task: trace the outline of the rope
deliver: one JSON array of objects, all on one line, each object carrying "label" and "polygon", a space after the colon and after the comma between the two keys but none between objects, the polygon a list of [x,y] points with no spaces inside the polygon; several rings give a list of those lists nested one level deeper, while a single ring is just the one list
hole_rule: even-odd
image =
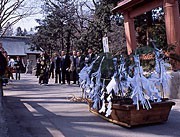
[{"label": "rope", "polygon": [[73,94],[69,94],[69,97],[67,97],[67,100],[74,102],[87,102],[87,99],[82,97],[77,97]]}]

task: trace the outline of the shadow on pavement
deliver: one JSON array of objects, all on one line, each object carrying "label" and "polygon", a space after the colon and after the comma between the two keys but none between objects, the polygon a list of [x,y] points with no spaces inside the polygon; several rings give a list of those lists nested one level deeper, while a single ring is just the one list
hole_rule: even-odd
[{"label": "shadow on pavement", "polygon": [[[64,112],[67,116],[58,115],[48,110],[41,105],[39,105],[43,103],[54,106],[52,105],[55,103],[59,105],[63,103],[75,104],[75,102],[63,101],[47,101],[53,99],[65,99],[65,97],[59,97],[61,98],[55,97],[56,98],[51,97],[39,98],[45,100],[43,101],[35,101],[39,97],[32,98],[34,97],[28,98],[10,97],[6,97],[6,102],[7,110],[6,108],[8,122],[9,130],[10,137],[22,137],[35,136],[40,137],[38,136],[47,137],[59,137],[59,135],[67,137],[88,137],[86,136],[108,137],[112,136],[113,137],[113,132],[117,133],[122,132],[128,132],[127,137],[129,133],[130,134],[146,133],[154,135],[158,135],[176,137],[180,136],[180,133],[176,131],[180,124],[180,112],[176,111],[177,110],[172,110],[169,118],[169,121],[165,123],[142,126],[137,127],[129,129],[117,126],[109,127],[104,120],[96,116],[84,116],[82,111],[82,115],[72,116],[68,116],[71,111]],[[27,106],[32,108],[31,112],[27,108]],[[55,129],[57,133],[52,133]],[[30,100],[34,99],[34,101],[30,101]],[[14,115],[10,115],[11,112]],[[103,131],[105,132],[98,132]],[[58,134],[56,135],[53,134]]]},{"label": "shadow on pavement", "polygon": [[[6,103],[6,116],[8,124],[8,128],[9,136],[12,137],[24,137],[35,136],[40,137],[38,136],[47,137],[62,137],[57,135],[57,136],[52,134],[51,131],[56,130],[58,130],[56,134],[61,134],[66,137],[85,137],[89,135],[94,136],[101,136],[106,137],[107,135],[103,133],[104,132],[100,133],[97,131],[104,130],[108,130],[108,127],[106,125],[104,120],[100,119],[96,116],[84,116],[80,114],[81,115],[75,116],[68,116],[71,112],[67,112],[67,116],[66,116],[57,115],[46,109],[40,105],[38,104],[41,103],[45,103],[52,104],[52,106],[54,102],[48,101],[50,99],[46,98],[43,98],[47,101],[21,101],[29,98],[10,97],[5,97]],[[68,103],[73,104],[76,102],[62,101],[57,101],[55,102],[61,105],[61,103]],[[97,129],[93,131],[89,130],[88,130],[88,128],[92,128]],[[31,112],[27,108],[27,106],[32,108]],[[94,122],[98,123],[98,122],[102,123],[97,125],[93,124]],[[117,128],[113,128],[113,130],[119,130],[119,127],[115,127]],[[28,99],[33,99],[32,97]]]},{"label": "shadow on pavement", "polygon": [[[141,137],[155,137],[159,136],[174,137],[179,137],[180,135],[179,126],[180,128],[180,117],[179,104],[172,109],[167,122],[160,124],[156,124],[136,127],[130,129],[115,125],[108,122],[88,112],[88,104],[86,109],[85,103],[71,102],[67,100],[67,96],[73,94],[70,89],[74,86],[69,87],[66,85],[58,85],[41,86],[37,84],[32,84],[31,79],[24,79],[26,80],[17,81],[11,85],[7,86],[5,89],[12,93],[17,91],[17,94],[5,97],[5,110],[9,131],[9,136],[12,137],[63,137],[61,136],[70,137],[132,137],[136,136]],[[49,89],[46,88],[49,87]]]}]

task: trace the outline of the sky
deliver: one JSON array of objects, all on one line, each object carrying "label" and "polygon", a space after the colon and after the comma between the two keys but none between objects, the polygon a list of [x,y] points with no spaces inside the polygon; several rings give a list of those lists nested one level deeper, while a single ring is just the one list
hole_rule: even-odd
[{"label": "sky", "polygon": [[[32,27],[33,29],[37,26],[39,25],[36,21],[36,19],[43,19],[43,14],[39,14],[41,13],[37,14],[31,17],[25,18],[16,23],[13,27],[14,33],[16,33],[16,29],[19,27],[21,27],[22,30],[26,29],[27,31],[31,31],[30,30]],[[41,6],[42,4],[40,0],[39,0],[34,3],[36,7],[36,10],[40,12],[41,10]],[[31,2],[35,0],[27,0],[25,1],[29,1],[28,4],[32,4]],[[85,0],[80,0],[77,2],[83,1]],[[88,6],[90,3],[92,2],[88,2]]]},{"label": "sky", "polygon": [[13,26],[14,31],[16,31],[17,27],[21,27],[22,30],[27,29],[25,30],[30,31],[31,28],[34,28],[39,25],[36,21],[36,19],[42,19],[43,15],[42,16],[41,11],[42,1],[40,0],[25,0],[24,2],[25,6],[23,7],[27,8],[31,8],[31,10],[35,13],[36,13],[35,15],[31,15],[31,17],[27,17],[22,19],[15,24]]},{"label": "sky", "polygon": [[21,20],[14,25],[13,28],[15,30],[18,28],[16,27],[21,27],[22,30],[27,29],[25,30],[30,31],[31,28],[35,29],[34,28],[39,25],[36,21],[36,19],[42,19],[42,14],[38,14],[31,17],[28,17]]}]

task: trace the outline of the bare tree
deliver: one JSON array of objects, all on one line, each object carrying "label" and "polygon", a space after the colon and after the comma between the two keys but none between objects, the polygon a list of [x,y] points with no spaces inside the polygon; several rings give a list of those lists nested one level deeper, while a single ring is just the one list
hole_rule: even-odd
[{"label": "bare tree", "polygon": [[[12,36],[13,35],[13,29],[11,25],[9,25],[9,21],[4,28],[7,31],[4,33],[4,36]],[[6,26],[8,26],[6,27]],[[8,28],[7,27],[8,27]]]},{"label": "bare tree", "polygon": [[8,28],[15,24],[20,20],[23,18],[25,18],[38,13],[39,11],[37,7],[40,4],[36,4],[38,3],[31,0],[27,1],[29,0],[1,0],[0,5],[0,29],[1,33],[0,35],[1,37],[5,33]]}]

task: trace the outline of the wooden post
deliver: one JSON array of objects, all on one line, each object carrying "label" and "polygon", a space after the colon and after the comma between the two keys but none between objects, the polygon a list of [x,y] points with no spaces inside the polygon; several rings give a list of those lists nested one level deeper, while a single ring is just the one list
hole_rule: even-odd
[{"label": "wooden post", "polygon": [[128,55],[132,53],[136,48],[137,47],[136,38],[136,33],[134,25],[134,19],[129,17],[129,13],[127,11],[124,15],[124,23],[125,31],[126,41],[127,45]]},{"label": "wooden post", "polygon": [[164,6],[163,4],[165,15],[165,20],[166,28],[167,40],[168,44],[179,45],[179,23],[178,19],[179,17],[179,13],[178,4],[176,0],[164,0]]},{"label": "wooden post", "polygon": [[[167,39],[167,43],[171,45],[174,45],[175,47],[174,53],[177,53],[175,54],[180,55],[180,39],[179,24],[180,26],[179,21],[179,14],[178,1],[176,0],[164,0],[163,6],[165,14],[165,19],[166,31]],[[177,61],[173,67],[173,69],[180,69],[179,63]]]}]

